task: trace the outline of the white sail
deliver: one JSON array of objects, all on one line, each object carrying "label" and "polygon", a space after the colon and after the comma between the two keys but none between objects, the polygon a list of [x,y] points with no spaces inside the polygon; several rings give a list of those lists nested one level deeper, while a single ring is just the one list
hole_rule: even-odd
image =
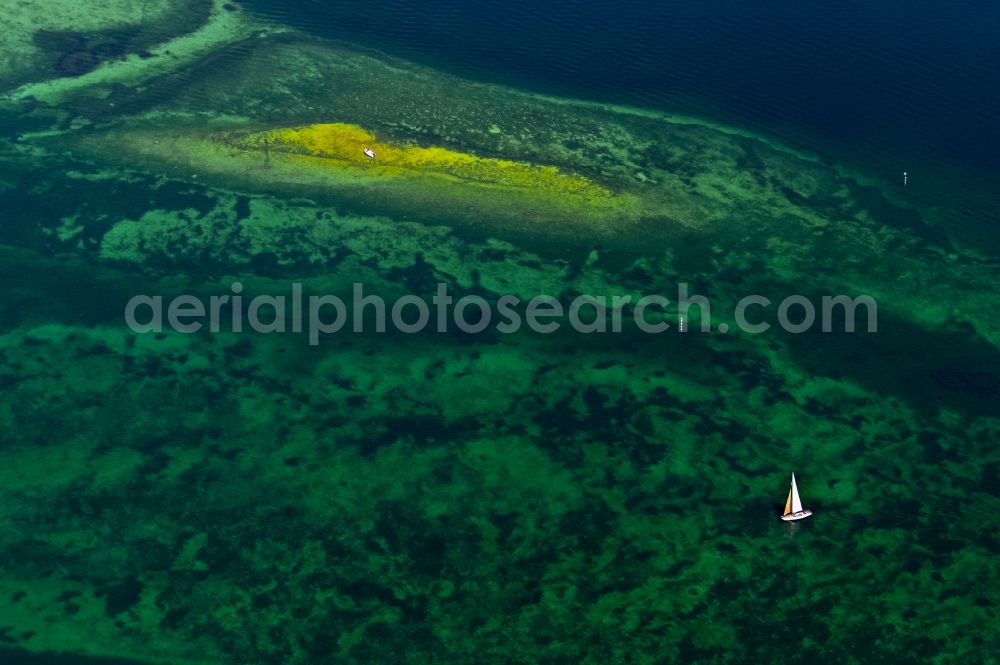
[{"label": "white sail", "polygon": [[791,482],[791,512],[796,513],[801,512],[803,508],[797,487],[794,474],[793,472]]}]

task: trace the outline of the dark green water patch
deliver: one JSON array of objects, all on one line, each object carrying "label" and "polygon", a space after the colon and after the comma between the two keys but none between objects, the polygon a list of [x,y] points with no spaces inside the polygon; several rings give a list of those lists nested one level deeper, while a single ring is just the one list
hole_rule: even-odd
[{"label": "dark green water patch", "polygon": [[46,653],[33,653],[26,650],[0,648],[0,661],[7,665],[148,665],[140,661],[124,659],[84,656],[72,654]]},{"label": "dark green water patch", "polygon": [[882,311],[879,315],[879,327],[877,333],[839,331],[828,333],[811,332],[804,334],[783,336],[790,350],[801,365],[818,375],[845,379],[870,388],[884,395],[894,395],[910,403],[921,413],[931,415],[944,406],[974,416],[995,416],[1000,398],[1000,350],[980,337],[950,330],[933,330]]},{"label": "dark green water patch", "polygon": [[0,330],[31,323],[58,321],[69,324],[93,325],[123,321],[124,308],[129,299],[147,287],[152,294],[156,289],[151,285],[145,285],[133,274],[94,264],[76,257],[54,258],[0,245],[0,281],[4,284],[5,296],[0,306]]},{"label": "dark green water patch", "polygon": [[[55,234],[63,220],[72,216],[81,229],[76,238],[92,251],[98,247],[103,236],[114,224],[124,219],[138,219],[151,210],[193,210],[202,215],[212,210],[217,203],[203,186],[176,180],[161,180],[154,175],[134,173],[131,179],[104,179],[87,164],[56,159],[41,165],[36,160],[18,159],[13,161],[0,160],[1,173],[12,173],[14,187],[0,190],[0,242],[32,247],[43,247],[55,251],[63,249],[64,245]],[[51,170],[78,172],[78,177],[61,177],[56,183],[51,180]]]}]

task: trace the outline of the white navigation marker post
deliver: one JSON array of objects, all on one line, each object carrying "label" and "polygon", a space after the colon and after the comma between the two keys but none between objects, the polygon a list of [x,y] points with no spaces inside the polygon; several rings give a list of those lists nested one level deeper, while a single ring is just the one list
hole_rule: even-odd
[{"label": "white navigation marker post", "polygon": [[903,172],[903,181],[904,187],[906,187],[908,183],[908,174],[907,172]]}]

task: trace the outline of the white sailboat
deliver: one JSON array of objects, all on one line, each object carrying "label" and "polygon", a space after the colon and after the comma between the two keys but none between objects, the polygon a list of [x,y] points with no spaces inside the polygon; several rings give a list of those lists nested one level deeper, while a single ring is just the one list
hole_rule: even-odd
[{"label": "white sailboat", "polygon": [[812,515],[812,511],[803,508],[797,487],[795,477],[793,472],[791,480],[791,486],[781,519],[785,521],[794,521],[803,519]]}]

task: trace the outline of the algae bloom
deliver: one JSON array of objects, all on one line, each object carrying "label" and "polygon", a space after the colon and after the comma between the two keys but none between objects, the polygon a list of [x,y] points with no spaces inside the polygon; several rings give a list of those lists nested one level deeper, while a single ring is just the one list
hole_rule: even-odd
[{"label": "algae bloom", "polygon": [[[341,169],[361,165],[381,175],[426,175],[473,183],[511,188],[521,188],[566,196],[596,200],[612,198],[613,192],[583,177],[564,173],[554,166],[540,166],[508,160],[485,158],[440,147],[425,147],[378,142],[374,135],[357,125],[332,123],[254,133],[235,141],[237,145],[284,152],[301,157],[313,158],[310,163]],[[370,147],[378,153],[377,161],[371,162],[363,151]]]},{"label": "algae bloom", "polygon": [[[570,211],[578,214],[596,210],[606,215],[610,211],[627,212],[637,203],[634,197],[616,192],[583,176],[566,172],[554,166],[480,156],[437,146],[426,147],[413,144],[381,140],[371,132],[357,125],[342,123],[326,123],[256,132],[229,133],[219,138],[223,145],[263,157],[272,171],[297,172],[304,176],[317,175],[334,182],[346,183],[389,184],[399,193],[409,184],[418,185],[423,192],[479,207],[492,204],[549,208],[553,211]],[[372,159],[364,153],[366,149],[375,150],[378,158]]]}]

